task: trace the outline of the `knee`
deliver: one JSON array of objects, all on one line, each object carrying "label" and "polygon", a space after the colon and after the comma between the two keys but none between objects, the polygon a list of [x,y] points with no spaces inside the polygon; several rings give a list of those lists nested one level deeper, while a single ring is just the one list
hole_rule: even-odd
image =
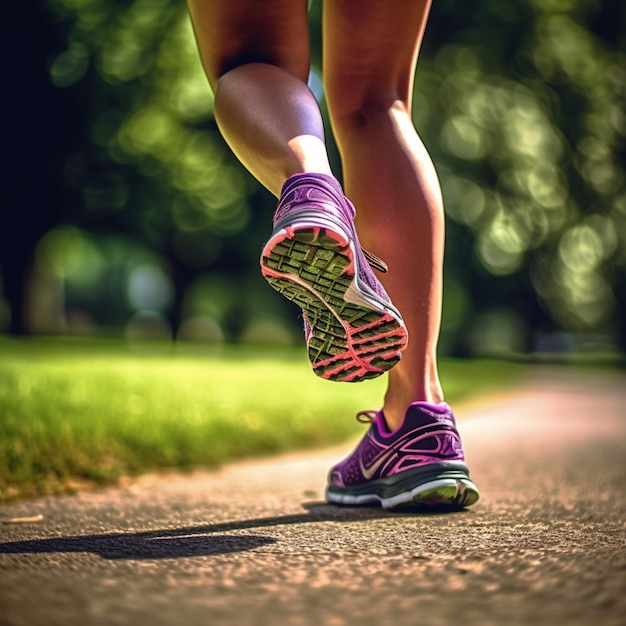
[{"label": "knee", "polygon": [[361,97],[357,97],[353,94],[339,93],[332,97],[327,96],[329,112],[336,133],[341,134],[353,132],[362,132],[364,128],[389,128],[392,120],[401,117],[411,117],[410,104],[392,92],[378,93],[365,94]]},{"label": "knee", "polygon": [[369,81],[351,80],[344,75],[340,80],[336,78],[325,83],[326,98],[330,115],[334,125],[340,130],[367,125],[384,123],[392,116],[406,114],[410,115],[410,99],[401,89],[397,88],[393,81]]}]

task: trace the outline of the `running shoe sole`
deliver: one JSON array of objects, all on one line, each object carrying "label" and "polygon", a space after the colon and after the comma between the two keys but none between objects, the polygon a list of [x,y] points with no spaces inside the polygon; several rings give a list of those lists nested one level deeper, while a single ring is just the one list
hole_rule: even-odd
[{"label": "running shoe sole", "polygon": [[391,476],[344,488],[329,486],[326,493],[327,500],[332,503],[356,506],[378,502],[383,508],[412,507],[423,509],[434,508],[438,509],[459,510],[474,504],[480,499],[478,489],[470,479],[466,464],[460,462],[443,462],[430,464],[424,467],[399,473]]},{"label": "running shoe sole", "polygon": [[274,289],[302,308],[311,329],[307,349],[315,374],[327,380],[353,382],[374,378],[391,369],[400,359],[407,342],[407,331],[400,315],[392,305],[381,298],[358,278],[359,262],[351,237],[336,223],[324,216],[300,214],[299,220],[292,213],[286,225],[277,224],[272,236],[265,246],[261,258],[262,274]]}]

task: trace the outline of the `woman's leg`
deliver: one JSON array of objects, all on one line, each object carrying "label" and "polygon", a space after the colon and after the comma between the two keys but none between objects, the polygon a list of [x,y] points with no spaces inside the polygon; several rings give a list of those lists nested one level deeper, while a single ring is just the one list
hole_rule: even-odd
[{"label": "woman's leg", "polygon": [[443,396],[438,376],[436,351],[441,317],[444,220],[440,187],[434,167],[413,125],[411,117],[411,99],[416,62],[431,2],[427,0],[384,2],[377,0],[332,0],[324,4],[324,75],[331,120],[342,158],[346,192],[357,208],[357,228],[363,245],[387,262],[390,271],[381,280],[394,303],[402,313],[409,332],[409,344],[400,363],[391,371],[383,409],[389,427],[394,430],[400,423],[408,404],[415,401],[442,402]]},{"label": "woman's leg", "polygon": [[355,381],[378,376],[396,364],[406,343],[406,329],[398,312],[392,305],[361,250],[353,223],[354,209],[346,199],[338,182],[332,175],[325,147],[322,117],[317,103],[306,85],[309,69],[308,21],[305,0],[188,0],[204,67],[215,92],[215,115],[222,134],[235,153],[252,174],[280,199],[274,218],[274,231],[263,250],[261,264],[263,275],[274,288],[303,309],[308,355],[315,372],[323,378],[340,381]]},{"label": "woman's leg", "polygon": [[317,103],[307,86],[310,61],[307,0],[187,0],[202,60],[211,85],[215,92],[215,116],[221,132],[233,151],[252,174],[278,198],[285,178],[300,172],[331,173],[325,146],[323,124]]}]

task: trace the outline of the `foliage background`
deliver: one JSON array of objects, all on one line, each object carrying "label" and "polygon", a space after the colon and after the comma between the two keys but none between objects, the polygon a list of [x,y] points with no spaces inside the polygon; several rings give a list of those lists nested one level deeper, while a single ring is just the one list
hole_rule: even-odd
[{"label": "foliage background", "polygon": [[[275,201],[238,163],[220,137],[213,118],[211,94],[201,68],[184,3],[173,0],[42,0],[6,6],[0,54],[5,86],[5,162],[0,220],[0,330],[17,334],[123,335],[129,338],[176,338],[220,342],[292,344],[301,341],[297,312],[265,285],[257,270],[259,252],[268,232]],[[626,212],[625,165],[626,5],[618,0],[487,0],[477,4],[435,1],[416,77],[414,118],[440,173],[448,217],[446,276],[441,352],[457,356],[509,352],[613,351],[626,349]],[[324,108],[320,61],[321,2],[312,4],[311,21],[313,60],[311,86]],[[331,158],[338,174],[341,168],[329,131]]]}]

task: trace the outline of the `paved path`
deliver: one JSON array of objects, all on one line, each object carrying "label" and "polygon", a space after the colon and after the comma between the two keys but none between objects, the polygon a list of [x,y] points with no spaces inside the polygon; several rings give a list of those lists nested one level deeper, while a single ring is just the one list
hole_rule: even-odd
[{"label": "paved path", "polygon": [[378,508],[338,508],[322,502],[326,468],[348,450],[351,444],[330,450],[231,465],[216,473],[199,473],[189,476],[145,477],[118,488],[71,497],[41,498],[0,507],[0,517],[42,515],[40,523],[0,524],[0,626],[222,625],[275,624],[436,625],[623,626],[626,621],[626,377],[613,374],[580,376],[561,369],[557,378],[543,370],[519,392],[456,408],[473,477],[483,492],[481,501],[469,511],[443,515],[381,512]]}]

